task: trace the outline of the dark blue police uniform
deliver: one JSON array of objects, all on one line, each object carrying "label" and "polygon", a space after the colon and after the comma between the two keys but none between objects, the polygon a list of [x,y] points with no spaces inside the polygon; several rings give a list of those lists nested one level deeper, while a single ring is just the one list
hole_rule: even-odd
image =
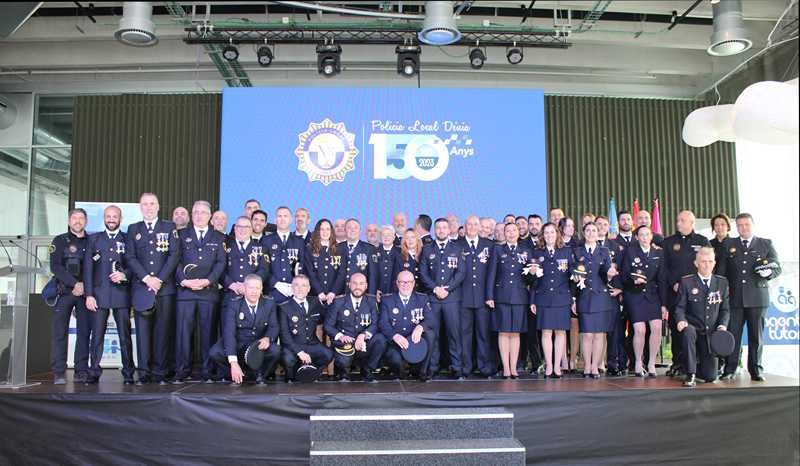
[{"label": "dark blue police uniform", "polygon": [[309,295],[301,305],[293,297],[279,305],[280,332],[282,351],[282,361],[286,371],[286,379],[291,382],[294,378],[296,370],[301,362],[298,355],[302,350],[310,356],[312,364],[318,368],[326,366],[332,359],[332,351],[320,342],[316,333],[317,326],[323,324],[323,311],[319,301]]},{"label": "dark blue police uniform", "polygon": [[380,331],[385,337],[387,341],[385,356],[386,363],[397,377],[403,378],[404,374],[404,361],[402,355],[402,351],[393,339],[395,335],[400,335],[410,340],[413,332],[417,325],[422,325],[423,329],[422,338],[426,340],[428,348],[426,356],[421,362],[411,366],[413,374],[423,379],[427,379],[429,371],[428,367],[435,338],[434,334],[436,330],[431,324],[430,306],[427,295],[413,291],[405,302],[400,294],[395,293],[382,297],[380,305],[380,320],[379,327]]},{"label": "dark blue police uniform", "polygon": [[[465,278],[461,287],[461,312],[460,317],[461,329],[462,356],[461,360],[464,375],[472,374],[473,368],[473,354],[478,369],[482,375],[488,376],[494,375],[497,365],[492,356],[492,340],[490,332],[490,311],[486,304],[486,283],[491,255],[494,248],[493,242],[484,238],[469,239],[465,237],[459,240],[458,244],[462,249],[462,253],[465,264]],[[473,336],[475,345],[473,352]]]},{"label": "dark blue police uniform", "polygon": [[356,299],[348,294],[336,299],[325,317],[324,329],[335,348],[343,346],[335,340],[339,334],[356,339],[360,334],[364,334],[367,344],[366,352],[356,350],[354,355],[346,355],[334,350],[334,363],[337,374],[346,376],[350,369],[353,362],[361,366],[362,370],[370,373],[377,368],[386,348],[386,339],[378,330],[379,316],[378,305],[374,297],[363,295],[356,307]]}]

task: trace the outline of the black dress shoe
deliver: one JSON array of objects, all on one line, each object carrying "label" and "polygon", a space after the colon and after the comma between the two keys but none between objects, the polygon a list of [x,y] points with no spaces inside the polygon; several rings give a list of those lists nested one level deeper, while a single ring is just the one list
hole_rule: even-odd
[{"label": "black dress shoe", "polygon": [[430,381],[431,379],[430,377],[426,375],[423,375],[418,377],[418,381],[422,383],[426,383]]},{"label": "black dress shoe", "polygon": [[755,375],[751,375],[751,381],[763,382],[767,380],[766,379],[763,375],[759,374],[753,374]]},{"label": "black dress shoe", "polygon": [[134,385],[135,382],[133,378],[125,378],[123,382],[124,385]]},{"label": "black dress shoe", "polygon": [[89,376],[87,376],[84,380],[84,384],[86,385],[90,385],[97,384],[99,381],[99,377]]},{"label": "black dress shoe", "polygon": [[516,380],[520,377],[517,375],[512,375],[511,374],[510,379],[515,380]]},{"label": "black dress shoe", "polygon": [[550,377],[550,378],[555,379],[560,379],[562,378],[562,374],[553,373]]},{"label": "black dress shoe", "polygon": [[657,377],[657,373],[655,372],[649,372],[647,373],[648,377],[653,378]]},{"label": "black dress shoe", "polygon": [[695,387],[696,385],[696,379],[695,374],[689,374],[684,381],[683,384],[684,387]]},{"label": "black dress shoe", "polygon": [[596,374],[590,374],[591,378],[594,379],[598,379],[600,378],[600,374],[598,373]]},{"label": "black dress shoe", "polygon": [[263,385],[266,383],[264,379],[264,377],[259,375],[260,376],[257,376],[255,381],[256,385]]},{"label": "black dress shoe", "polygon": [[338,382],[350,382],[350,380],[348,376],[344,374],[341,374],[335,377]]},{"label": "black dress shoe", "polygon": [[373,376],[372,372],[367,372],[364,376],[364,382],[369,383],[373,383],[377,382],[374,375]]},{"label": "black dress shoe", "polygon": [[732,380],[735,378],[735,374],[733,373],[724,373],[720,378],[720,380]]}]

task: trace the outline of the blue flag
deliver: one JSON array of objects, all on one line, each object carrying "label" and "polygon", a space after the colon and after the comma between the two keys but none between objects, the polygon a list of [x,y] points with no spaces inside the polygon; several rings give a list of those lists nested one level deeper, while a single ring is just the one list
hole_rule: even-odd
[{"label": "blue flag", "polygon": [[611,196],[609,206],[609,215],[608,215],[610,226],[609,231],[609,235],[617,236],[618,232],[618,222],[616,205],[613,197]]}]

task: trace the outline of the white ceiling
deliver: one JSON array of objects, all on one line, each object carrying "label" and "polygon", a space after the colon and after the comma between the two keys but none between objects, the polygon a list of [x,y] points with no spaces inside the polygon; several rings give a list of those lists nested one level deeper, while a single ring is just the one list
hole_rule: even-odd
[{"label": "white ceiling", "polygon": [[[423,47],[420,84],[424,87],[459,86],[535,87],[556,94],[691,98],[765,45],[766,39],[788,3],[784,0],[743,0],[743,15],[755,47],[742,55],[716,59],[705,52],[713,27],[708,24],[680,24],[668,32],[668,24],[645,21],[614,21],[602,18],[589,32],[569,35],[570,49],[526,49],[523,63],[513,67],[506,62],[504,48],[489,48],[487,63],[482,70],[470,70],[467,60],[468,47]],[[154,17],[159,42],[155,47],[137,48],[122,45],[112,38],[120,17],[97,15],[95,24],[86,17],[72,16],[34,16],[13,35],[0,43],[0,92],[31,91],[50,93],[83,93],[217,91],[226,85],[201,46],[184,44],[184,29],[165,14]],[[240,60],[255,86],[416,86],[418,81],[396,75],[394,47],[386,45],[343,45],[343,74],[327,80],[317,74],[313,45],[277,45],[274,64],[268,68],[258,67],[252,45],[242,45]],[[617,1],[610,4],[607,12],[664,15],[685,11],[693,1]],[[595,1],[536,1],[535,8],[549,17],[530,17],[525,24],[546,28],[553,28],[552,8],[588,10]],[[520,25],[520,17],[463,15],[459,21],[479,25],[484,18],[495,24]],[[211,20],[246,17],[253,21],[280,21],[281,14],[212,14]],[[311,22],[353,21],[358,19],[330,14],[311,13]],[[472,5],[519,9],[531,2],[477,2]],[[691,18],[711,18],[711,4],[705,0],[690,14]],[[45,2],[42,9],[74,8],[74,2]],[[121,2],[95,2],[95,8],[119,7]],[[297,13],[293,19],[306,22],[305,14]],[[422,2],[402,2],[405,9]],[[376,6],[379,2],[364,2],[364,8]],[[573,29],[581,22],[573,19]]]}]

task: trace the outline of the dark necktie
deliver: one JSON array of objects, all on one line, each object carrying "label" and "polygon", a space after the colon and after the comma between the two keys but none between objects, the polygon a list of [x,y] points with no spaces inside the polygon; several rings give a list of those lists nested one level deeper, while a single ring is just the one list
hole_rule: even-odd
[{"label": "dark necktie", "polygon": [[256,309],[256,308],[257,307],[248,305],[249,309],[250,309],[251,315],[255,315]]},{"label": "dark necktie", "polygon": [[245,251],[244,245],[244,241],[239,241],[240,251],[243,255]]},{"label": "dark necktie", "polygon": [[200,243],[203,243],[204,240],[205,230],[200,230],[200,234],[199,239]]},{"label": "dark necktie", "polygon": [[593,255],[593,248],[589,247],[591,248],[588,248],[588,253],[590,256]]},{"label": "dark necktie", "polygon": [[146,225],[147,225],[148,233],[150,233],[150,235],[153,231],[153,226],[152,222],[147,222]]},{"label": "dark necktie", "polygon": [[283,246],[286,246],[287,238],[287,236],[285,235],[281,235],[281,241]]},{"label": "dark necktie", "polygon": [[749,240],[743,239],[742,241],[744,249],[748,249],[749,244]]},{"label": "dark necktie", "polygon": [[305,313],[307,314],[308,311],[306,306],[306,302],[304,301],[300,303],[300,305],[304,312]]},{"label": "dark necktie", "polygon": [[701,279],[704,289],[706,292],[709,291],[710,285],[710,279]]},{"label": "dark necktie", "polygon": [[475,252],[476,250],[476,243],[474,241],[470,241],[470,245],[472,252]]},{"label": "dark necktie", "polygon": [[354,304],[354,310],[357,312],[359,309],[360,305],[360,301],[356,301]]},{"label": "dark necktie", "polygon": [[353,244],[348,243],[348,255],[351,255],[353,252],[355,245]]},{"label": "dark necktie", "polygon": [[444,252],[443,251],[446,245],[446,243],[440,242],[439,245],[440,252]]},{"label": "dark necktie", "polygon": [[548,253],[551,258],[552,258],[553,254],[554,254],[554,250],[552,249],[548,249]]},{"label": "dark necktie", "polygon": [[603,240],[599,240],[597,241],[598,245],[602,247],[603,245]]},{"label": "dark necktie", "polygon": [[510,251],[513,253],[515,253],[516,245],[511,245],[513,246],[508,246],[510,247]]},{"label": "dark necktie", "polygon": [[114,239],[115,241],[116,234],[109,234],[109,239],[113,241]]},{"label": "dark necktie", "polygon": [[408,298],[402,298],[401,296],[401,300],[402,302],[404,307],[407,306],[408,302]]}]

